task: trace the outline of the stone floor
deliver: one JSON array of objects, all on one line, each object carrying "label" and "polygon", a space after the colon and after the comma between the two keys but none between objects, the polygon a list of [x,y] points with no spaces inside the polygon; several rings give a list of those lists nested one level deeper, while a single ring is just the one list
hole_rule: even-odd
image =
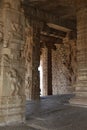
[{"label": "stone floor", "polygon": [[18,125],[14,125],[10,126],[0,127],[0,130],[40,130],[38,129],[37,129],[30,127],[25,124],[22,124]]},{"label": "stone floor", "polygon": [[17,125],[8,126],[4,127],[0,127],[0,130],[87,130],[87,108],[84,108],[72,106],[71,107],[68,103],[69,98],[73,95],[67,95],[61,96],[55,96],[51,97],[41,98],[41,100],[40,102],[36,102],[32,101],[33,102],[27,101],[26,106],[26,123]]}]

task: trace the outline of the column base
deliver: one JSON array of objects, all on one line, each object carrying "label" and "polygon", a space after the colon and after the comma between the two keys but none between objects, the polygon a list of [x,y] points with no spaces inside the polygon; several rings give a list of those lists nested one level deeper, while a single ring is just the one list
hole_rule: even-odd
[{"label": "column base", "polygon": [[25,96],[16,96],[14,97],[4,97],[0,98],[0,125],[5,125],[15,123],[13,124],[17,123],[20,123],[25,121]]},{"label": "column base", "polygon": [[76,93],[76,96],[71,99],[69,100],[71,101],[69,101],[71,105],[85,107],[87,107],[87,92],[80,92]]}]

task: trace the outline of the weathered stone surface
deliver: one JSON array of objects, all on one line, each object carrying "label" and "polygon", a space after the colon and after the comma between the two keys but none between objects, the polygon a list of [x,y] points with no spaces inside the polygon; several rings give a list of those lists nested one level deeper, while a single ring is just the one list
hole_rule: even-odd
[{"label": "weathered stone surface", "polygon": [[47,50],[48,52],[47,47],[45,47],[41,49],[41,58],[40,59],[41,61],[40,66],[41,64],[42,74],[41,72],[42,76],[41,84],[42,86],[41,85],[42,90],[42,96],[47,96],[48,94],[48,60],[47,56],[48,58],[47,53],[48,55]]},{"label": "weathered stone surface", "polygon": [[[24,60],[21,55],[24,45],[24,35],[25,21],[24,14],[21,12],[20,1],[13,1],[5,0],[4,3],[2,10],[2,20],[0,25],[1,35],[1,43],[2,43],[0,48],[1,50],[0,71],[1,69],[0,76],[0,124],[7,124],[13,122],[23,122],[25,118],[24,114],[25,112],[25,107],[24,109],[25,104],[24,87],[25,72],[24,65],[25,64]],[[22,20],[22,24],[21,22]]]},{"label": "weathered stone surface", "polygon": [[84,105],[82,106],[87,105],[87,10],[85,7],[83,10],[83,8],[79,10],[78,9],[77,18],[77,51],[78,49],[77,56],[77,63],[78,61],[77,71],[76,86],[76,96],[75,98],[70,100],[71,103],[73,104]]},{"label": "weathered stone surface", "polygon": [[26,99],[29,99],[27,100],[31,99],[35,100],[39,99],[40,95],[40,75],[38,69],[38,68],[40,64],[40,27],[38,22],[30,19],[27,19],[26,22],[26,28],[25,33],[26,31],[25,37],[26,35],[26,41],[24,51],[25,65],[26,69],[25,84],[25,91]]},{"label": "weathered stone surface", "polygon": [[24,51],[24,55],[23,55],[25,59],[26,74],[25,77],[25,92],[26,98],[27,100],[31,99],[32,93],[32,58],[33,44],[33,30],[29,23],[27,19],[26,18],[26,22],[25,35],[25,44]]},{"label": "weathered stone surface", "polygon": [[69,71],[65,65],[64,63],[63,65],[63,63],[65,59],[63,56],[64,49],[62,44],[61,46],[60,44],[58,45],[56,45],[57,50],[55,51],[53,51],[52,62],[52,73],[53,79],[52,77],[53,84],[52,82],[53,86],[53,94],[61,94],[68,93],[69,92],[68,88],[69,90],[70,85],[68,87],[68,82],[70,84],[70,83],[69,79],[70,75]]},{"label": "weathered stone surface", "polygon": [[52,78],[53,76],[52,80],[53,90],[53,94],[61,94],[70,93],[72,92],[74,88],[74,84],[76,79],[76,42],[74,40],[70,41],[72,40],[66,41],[68,40],[64,39],[64,44],[59,44],[57,45],[56,43],[56,51],[53,50],[52,53]]}]

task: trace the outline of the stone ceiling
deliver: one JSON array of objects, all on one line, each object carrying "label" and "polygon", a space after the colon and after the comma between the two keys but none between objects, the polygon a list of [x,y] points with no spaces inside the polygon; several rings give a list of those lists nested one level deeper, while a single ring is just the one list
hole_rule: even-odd
[{"label": "stone ceiling", "polygon": [[[69,0],[69,2],[66,2],[66,0],[28,0],[28,3],[31,5],[39,7],[39,8],[47,11],[51,13],[53,13],[59,15],[64,15],[68,12],[70,11],[71,13],[72,11],[69,10],[73,9],[73,5],[72,1]],[[60,2],[63,1],[65,2]]]},{"label": "stone ceiling", "polygon": [[86,6],[87,4],[87,0],[24,0],[24,3],[27,5],[35,7],[45,11],[54,15],[63,19],[72,20],[70,21],[75,22],[76,20],[76,9],[78,5],[79,7],[82,6]]},{"label": "stone ceiling", "polygon": [[55,15],[59,17],[61,17],[65,19],[68,17],[70,17],[68,18],[72,20],[75,19],[75,15],[76,11],[74,0],[25,0],[25,3],[27,3],[27,5],[36,7],[42,10],[47,11],[47,12]]},{"label": "stone ceiling", "polygon": [[[25,12],[29,17],[30,13],[31,15],[35,15],[33,16],[38,19],[37,15],[36,17],[36,12],[38,12],[38,10],[36,10],[31,14],[32,11],[31,11],[30,7],[37,9],[39,9],[39,11],[42,11],[52,15],[56,17],[58,22],[57,25],[65,27],[70,29],[74,31],[75,33],[76,31],[76,14],[77,8],[82,8],[83,6],[87,6],[87,0],[24,0],[23,5],[24,3],[25,8]],[[44,20],[44,16],[43,14],[39,16],[42,17],[42,21]],[[59,34],[58,36],[60,37]],[[49,22],[48,20],[47,22]]]},{"label": "stone ceiling", "polygon": [[[31,12],[32,11],[28,9],[31,7],[36,8],[40,10],[49,13],[47,14],[51,14],[60,19],[62,19],[57,21],[62,21],[56,24],[72,29],[74,28],[75,31],[76,29],[76,4],[75,0],[24,0],[25,10],[26,13],[27,11],[28,16]],[[61,34],[60,36],[58,31],[57,34],[60,40],[64,32],[60,33]],[[52,34],[51,34],[49,35],[54,35]],[[47,30],[46,32],[48,33]],[[42,17],[44,17],[43,15]]]}]

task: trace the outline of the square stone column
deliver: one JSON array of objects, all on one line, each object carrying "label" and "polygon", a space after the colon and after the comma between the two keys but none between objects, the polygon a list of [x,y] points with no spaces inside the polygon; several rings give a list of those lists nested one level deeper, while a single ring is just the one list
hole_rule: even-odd
[{"label": "square stone column", "polygon": [[24,64],[24,59],[22,58],[22,54],[24,43],[24,35],[25,20],[23,12],[21,10],[20,4],[20,0],[4,0],[4,2],[2,12],[2,29],[3,39],[1,48],[1,58],[0,65],[1,63],[0,70],[0,125],[2,125],[10,123],[20,122],[24,122],[25,118],[25,105],[24,86],[25,71]]},{"label": "square stone column", "polygon": [[25,81],[25,91],[26,99],[29,100],[36,100],[40,99],[40,76],[38,68],[39,68],[40,62],[40,24],[39,22],[32,19],[33,18],[30,18],[26,19],[26,39],[24,55],[26,63],[26,74],[25,78],[26,76]]},{"label": "square stone column", "polygon": [[70,101],[71,104],[83,106],[87,106],[87,8],[84,7],[84,8],[79,9],[77,13],[77,70],[76,85],[75,83],[76,88],[75,92],[76,96],[72,99]]},{"label": "square stone column", "polygon": [[48,55],[48,50],[46,46],[42,47],[44,48],[41,48],[41,64],[40,62],[41,68],[41,72],[42,70],[41,77],[42,75],[41,84],[42,92],[42,96],[47,96],[48,94],[48,65],[47,67],[48,63],[48,57],[47,53]]},{"label": "square stone column", "polygon": [[39,100],[40,98],[40,74],[38,68],[39,70],[40,62],[40,31],[39,33],[40,30],[39,29],[37,30],[37,23],[35,23],[36,25],[36,27],[33,28],[35,32],[34,31],[33,38],[33,42],[32,57],[32,99],[35,100]]}]

